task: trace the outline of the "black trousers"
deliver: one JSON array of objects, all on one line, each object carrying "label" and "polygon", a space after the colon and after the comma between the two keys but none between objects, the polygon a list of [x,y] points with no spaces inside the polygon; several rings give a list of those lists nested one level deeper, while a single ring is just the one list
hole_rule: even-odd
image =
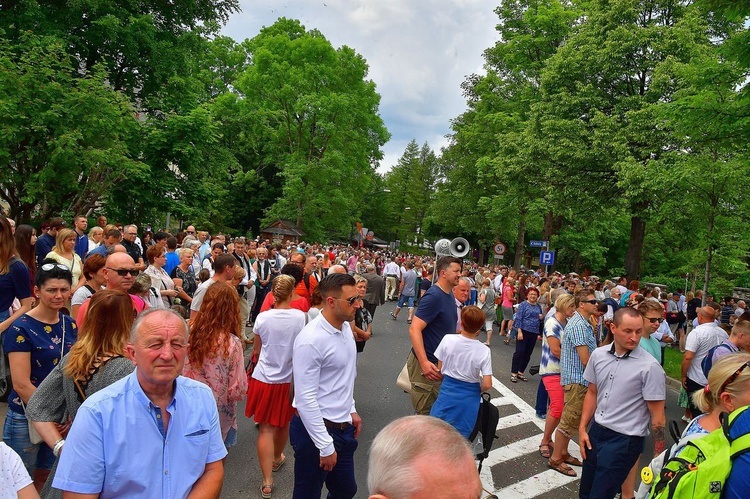
[{"label": "black trousers", "polygon": [[512,360],[512,373],[523,373],[527,368],[538,339],[539,334],[523,330],[523,340],[516,339],[516,348]]},{"label": "black trousers", "polygon": [[693,402],[691,394],[699,390],[704,390],[705,386],[699,384],[688,377],[686,380],[686,389],[688,396],[688,407],[691,413],[693,419],[703,413],[701,412]]}]

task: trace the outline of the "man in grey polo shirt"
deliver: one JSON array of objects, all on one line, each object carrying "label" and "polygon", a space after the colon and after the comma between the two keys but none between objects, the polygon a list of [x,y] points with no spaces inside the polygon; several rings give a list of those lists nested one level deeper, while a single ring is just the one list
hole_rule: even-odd
[{"label": "man in grey polo shirt", "polygon": [[623,307],[615,313],[611,328],[614,338],[613,344],[597,348],[592,354],[584,372],[584,377],[589,383],[579,430],[580,449],[584,459],[579,494],[581,499],[614,497],[643,450],[650,423],[654,444],[654,456],[665,450],[665,419],[666,374],[654,357],[639,346],[639,339],[644,325],[640,312],[630,307]]},{"label": "man in grey polo shirt", "polygon": [[416,292],[416,285],[417,275],[414,270],[414,263],[408,260],[405,264],[405,271],[402,271],[399,292],[399,300],[395,309],[391,315],[394,320],[397,318],[401,308],[408,304],[408,313],[407,324],[411,324],[414,311],[414,300]]}]

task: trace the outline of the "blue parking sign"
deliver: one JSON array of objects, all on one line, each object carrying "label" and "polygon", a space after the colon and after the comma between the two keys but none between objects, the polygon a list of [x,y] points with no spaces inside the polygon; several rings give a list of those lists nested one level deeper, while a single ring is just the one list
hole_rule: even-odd
[{"label": "blue parking sign", "polygon": [[540,254],[540,258],[539,260],[541,265],[553,265],[555,260],[555,252],[553,251],[541,251]]}]

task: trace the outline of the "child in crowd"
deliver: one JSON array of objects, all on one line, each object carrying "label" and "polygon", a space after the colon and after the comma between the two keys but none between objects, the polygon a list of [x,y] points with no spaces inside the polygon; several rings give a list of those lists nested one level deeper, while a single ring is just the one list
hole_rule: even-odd
[{"label": "child in crowd", "polygon": [[481,399],[481,392],[489,389],[492,385],[492,373],[490,349],[478,340],[479,333],[485,322],[485,313],[477,306],[465,306],[461,313],[461,327],[460,334],[446,334],[435,351],[443,379],[438,397],[429,415],[442,419],[456,428],[465,438],[469,437],[475,425]]}]

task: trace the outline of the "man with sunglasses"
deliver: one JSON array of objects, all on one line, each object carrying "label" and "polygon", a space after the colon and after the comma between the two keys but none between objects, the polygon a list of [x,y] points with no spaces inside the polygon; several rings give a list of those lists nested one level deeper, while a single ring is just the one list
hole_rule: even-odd
[{"label": "man with sunglasses", "polygon": [[330,497],[353,498],[357,491],[353,456],[358,444],[357,439],[362,427],[362,421],[356,411],[353,395],[356,372],[356,347],[350,324],[362,303],[353,276],[346,274],[331,274],[317,285],[324,301],[320,315],[304,327],[295,340],[293,350],[294,386],[294,406],[297,412],[290,424],[290,441],[295,451],[294,498],[320,497],[323,482],[327,487]]},{"label": "man with sunglasses", "polygon": [[638,345],[643,328],[643,318],[639,311],[625,306],[615,313],[611,329],[614,339],[612,344],[597,348],[591,355],[584,371],[584,379],[589,383],[578,430],[581,454],[584,459],[579,495],[581,499],[591,497],[615,497],[644,448],[645,438],[651,431],[655,455],[660,454],[666,447],[665,417],[666,376],[664,371],[655,359]]},{"label": "man with sunglasses", "polygon": [[650,354],[663,366],[663,354],[659,340],[654,335],[664,321],[664,308],[659,302],[648,299],[640,303],[636,308],[641,315],[643,320],[643,328],[639,342],[639,346],[645,350]]},{"label": "man with sunglasses", "polygon": [[[112,290],[119,290],[127,292],[131,289],[139,272],[133,259],[125,252],[115,252],[108,256],[105,264],[104,275],[106,282],[105,288]],[[135,316],[149,307],[147,303],[141,298],[135,295],[130,294]],[[79,308],[76,318],[76,322],[80,328],[85,320],[90,298],[88,298]]]}]

